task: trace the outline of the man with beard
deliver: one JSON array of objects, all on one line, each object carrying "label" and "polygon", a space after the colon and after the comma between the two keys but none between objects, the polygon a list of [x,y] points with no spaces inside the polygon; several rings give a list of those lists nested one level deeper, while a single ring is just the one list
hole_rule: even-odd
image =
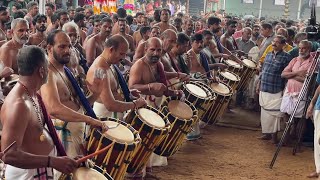
[{"label": "man with beard", "polygon": [[253,27],[252,31],[252,35],[251,40],[259,47],[261,44],[263,40],[263,36],[261,35],[260,34],[260,30],[261,28],[259,24],[254,24]]},{"label": "man with beard", "polygon": [[217,57],[221,57],[225,58],[226,57],[225,53],[226,54],[230,57],[227,57],[232,60],[238,62],[236,63],[242,64],[242,61],[236,56],[231,53],[226,47],[221,44],[219,36],[217,35],[221,29],[221,19],[217,17],[212,16],[210,17],[209,17],[207,21],[208,29],[209,30],[213,33],[214,40],[216,45],[215,49],[217,50],[214,50],[219,52],[219,54],[214,56]]},{"label": "man with beard", "polygon": [[148,24],[148,17],[144,16],[145,17],[142,17],[140,22],[139,27],[133,34],[133,36],[135,47],[137,47],[142,38],[142,37],[139,30],[143,27],[144,27],[148,26],[149,22]]},{"label": "man with beard", "polygon": [[88,40],[85,50],[86,52],[86,59],[89,67],[97,57],[102,53],[103,49],[104,49],[103,44],[105,41],[111,34],[112,24],[113,26],[112,20],[109,18],[103,18],[101,21],[101,28],[99,33]]},{"label": "man with beard", "polygon": [[184,28],[184,33],[190,37],[192,36],[194,29],[194,23],[192,19],[188,19],[185,21]]},{"label": "man with beard", "polygon": [[28,45],[35,45],[41,47],[45,49],[46,47],[46,36],[45,32],[47,27],[47,23],[46,19],[47,19],[45,15],[41,15],[39,14],[35,16],[33,20],[33,25],[35,26],[36,32],[30,36],[29,40]]},{"label": "man with beard", "polygon": [[248,54],[251,49],[256,46],[254,42],[251,40],[251,36],[252,30],[250,27],[245,27],[242,32],[242,36],[237,39],[236,40],[237,46],[239,49],[240,50],[247,54]]},{"label": "man with beard", "polygon": [[265,59],[264,63],[262,67],[262,71],[257,87],[257,93],[259,93],[259,101],[261,108],[261,124],[263,136],[260,137],[261,140],[273,140],[273,144],[278,142],[277,133],[280,129],[280,120],[282,116],[280,109],[283,91],[285,87],[286,79],[282,78],[281,75],[282,72],[289,63],[291,59],[289,54],[283,51],[283,47],[286,44],[285,37],[280,35],[278,35],[272,40],[273,52],[268,53]]},{"label": "man with beard", "polygon": [[155,26],[159,26],[160,27],[160,31],[161,33],[168,29],[173,29],[171,30],[177,31],[175,27],[169,23],[170,15],[170,10],[168,9],[162,9],[160,12],[160,14],[161,22],[160,22],[156,24],[155,25]]},{"label": "man with beard", "polygon": [[[124,58],[129,46],[128,42],[126,40],[123,36],[118,35],[114,35],[105,42],[105,46],[104,50],[101,55],[97,58],[91,66],[88,72],[87,76],[87,80],[89,87],[92,92],[97,92],[94,96],[98,98],[93,107],[97,117],[102,118],[110,117],[117,118],[122,120],[123,118],[124,112],[145,106],[146,102],[144,99],[140,98],[137,100],[133,100],[130,92],[127,86],[125,81],[122,81],[121,74],[117,66],[122,60]],[[132,92],[134,95],[139,96],[136,90]],[[101,80],[99,77],[95,77],[100,73]]]},{"label": "man with beard", "polygon": [[135,52],[135,48],[133,38],[132,36],[126,33],[126,28],[127,24],[125,19],[119,18],[118,23],[119,29],[119,33],[117,34],[121,35],[128,41],[129,45],[129,49],[127,53],[127,56],[129,56],[131,60],[132,59]]},{"label": "man with beard", "polygon": [[67,24],[66,22],[62,28],[62,29],[69,37],[70,38],[72,47],[70,49],[70,61],[67,65],[67,67],[71,70],[74,75],[74,76],[78,77],[80,74],[84,74],[84,70],[83,69],[79,64],[80,59],[80,55],[79,51],[75,48],[76,43],[77,44],[79,36],[79,27],[73,22],[68,22]]},{"label": "man with beard", "polygon": [[[163,95],[168,96],[179,96],[179,97],[183,96],[183,92],[180,90],[171,90],[167,88],[167,80],[165,74],[163,65],[160,60],[162,52],[162,43],[159,38],[153,37],[148,40],[146,44],[146,55],[134,63],[130,71],[129,82],[129,89],[136,89],[140,91],[144,98],[151,107],[159,108]],[[167,159],[164,157],[158,156],[153,153],[149,159],[148,168],[150,168],[155,164],[162,166],[167,165]],[[139,173],[132,176],[142,176],[142,172]]]},{"label": "man with beard", "polygon": [[24,46],[23,45],[27,43],[29,39],[29,25],[27,21],[21,18],[17,18],[19,19],[14,19],[11,23],[11,29],[13,34],[13,38],[9,41],[2,45],[0,49],[0,60],[3,62],[4,66],[8,67],[13,69],[15,74],[18,74],[18,68],[16,58],[16,54],[17,56],[19,49],[20,49]]},{"label": "man with beard", "polygon": [[221,36],[220,40],[222,45],[228,49],[229,51],[233,52],[233,53],[237,51],[238,49],[236,42],[233,36],[234,32],[235,33],[237,25],[237,21],[231,20],[229,21],[228,21],[226,25],[227,25],[227,31]]},{"label": "man with beard", "polygon": [[[134,55],[133,60],[133,64],[137,60],[143,57],[145,53],[145,49],[146,41],[145,41],[141,43],[140,43],[137,48]],[[160,28],[157,26],[153,26],[151,29],[150,38],[153,37],[158,37],[159,39],[160,35]]]},{"label": "man with beard", "polygon": [[85,127],[86,123],[92,126],[102,127],[105,131],[105,125],[100,121],[89,116],[84,115],[85,110],[88,114],[90,109],[87,109],[81,96],[77,90],[73,83],[73,81],[69,75],[73,74],[64,66],[70,62],[71,52],[71,44],[70,39],[66,33],[61,30],[54,30],[48,35],[47,42],[48,43],[47,48],[49,61],[48,82],[41,87],[41,95],[50,115],[53,119],[54,124],[59,134],[65,148],[68,156],[75,157],[79,155],[83,155],[83,145],[85,134]]},{"label": "man with beard", "polygon": [[[203,43],[204,47],[202,51],[206,54],[209,59],[209,63],[211,64],[215,63],[219,63],[219,59],[217,57],[217,60],[215,54],[216,55],[220,54],[219,53],[216,48],[216,45],[213,40],[213,34],[208,30],[203,30],[202,34],[203,36]],[[228,57],[227,55],[224,56]],[[214,53],[215,55],[213,55]]]},{"label": "man with beard", "polygon": [[84,28],[85,26],[85,15],[81,13],[76,13],[78,14],[75,14],[74,18],[74,22],[78,25],[79,29],[80,42],[79,42],[82,46],[83,44],[83,43],[86,37],[86,33],[80,28]]},{"label": "man with beard", "polygon": [[27,7],[28,12],[25,16],[24,19],[28,21],[30,27],[29,27],[33,32],[34,30],[34,28],[32,22],[33,18],[39,13],[38,3],[34,1],[32,1],[28,3],[26,9]]},{"label": "man with beard", "polygon": [[95,17],[93,23],[93,29],[91,34],[86,37],[83,43],[83,48],[86,49],[86,46],[89,39],[90,39],[99,33],[101,28],[101,19],[97,17]]},{"label": "man with beard", "polygon": [[[1,121],[3,125],[1,144],[2,151],[8,147],[13,142],[17,142],[0,158],[6,163],[5,178],[8,180],[45,179],[46,180],[53,179],[53,168],[64,173],[72,173],[78,167],[78,163],[74,160],[65,156],[61,148],[61,144],[56,136],[54,128],[46,114],[46,110],[42,103],[41,99],[37,92],[43,84],[47,82],[48,63],[45,52],[37,46],[29,46],[21,49],[18,54],[17,58],[19,69],[19,81],[6,98],[2,107],[1,116]],[[57,150],[59,155],[65,157],[57,157]]]},{"label": "man with beard", "polygon": [[184,53],[186,53],[190,43],[190,38],[184,33],[178,33],[177,36],[177,40],[176,44],[174,44],[169,54],[174,64],[176,64],[176,66],[178,70],[177,72],[181,72],[187,74],[189,74],[190,73],[187,65],[183,56]]},{"label": "man with beard", "polygon": [[64,10],[62,10],[58,12],[59,25],[59,29],[62,29],[63,25],[68,22],[70,21],[68,12]]},{"label": "man with beard", "polygon": [[59,17],[57,12],[55,12],[51,17],[51,24],[49,24],[46,31],[47,33],[51,32],[51,31],[59,28]]},{"label": "man with beard", "polygon": [[178,18],[178,17],[174,19],[174,26],[176,27],[177,31],[178,32],[182,32],[183,31],[182,27],[182,23],[183,23],[181,18]]},{"label": "man with beard", "polygon": [[4,6],[0,6],[0,47],[7,41],[6,32],[5,24],[10,20],[9,13],[8,15],[7,8]]},{"label": "man with beard", "polygon": [[47,24],[51,24],[51,18],[54,13],[55,9],[55,5],[53,3],[49,2],[50,3],[46,3],[45,6],[45,13],[47,17]]}]

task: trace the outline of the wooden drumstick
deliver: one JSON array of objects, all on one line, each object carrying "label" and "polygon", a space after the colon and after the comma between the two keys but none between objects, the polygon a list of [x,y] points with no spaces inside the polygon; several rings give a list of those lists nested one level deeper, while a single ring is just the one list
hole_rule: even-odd
[{"label": "wooden drumstick", "polygon": [[114,142],[112,143],[100,150],[88,155],[81,158],[75,161],[78,163],[79,164],[80,164],[86,161],[86,160],[91,158],[102,153],[106,151],[113,146]]},{"label": "wooden drumstick", "polygon": [[8,147],[4,149],[3,154],[4,154],[13,147],[14,144],[16,144],[16,141],[15,141],[11,143]]}]

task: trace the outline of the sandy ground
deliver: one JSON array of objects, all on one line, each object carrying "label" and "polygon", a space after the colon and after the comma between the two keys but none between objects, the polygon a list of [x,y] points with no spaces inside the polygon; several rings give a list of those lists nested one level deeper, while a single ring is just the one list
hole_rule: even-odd
[{"label": "sandy ground", "polygon": [[[208,126],[202,130],[203,138],[192,142],[185,142],[180,150],[173,156],[168,159],[169,165],[165,167],[155,167],[153,171],[153,176],[146,179],[182,180],[186,179],[221,180],[245,180],[249,179],[260,180],[298,180],[309,179],[305,176],[314,170],[313,152],[312,148],[302,147],[302,152],[293,157],[292,152],[292,147],[283,147],[280,153],[273,169],[269,169],[269,165],[276,149],[276,146],[270,142],[257,139],[261,134],[259,130],[243,130],[235,128],[231,128],[218,126]],[[242,125],[254,129],[258,129],[259,123],[259,114],[238,109],[233,113],[227,114],[220,122]]]}]

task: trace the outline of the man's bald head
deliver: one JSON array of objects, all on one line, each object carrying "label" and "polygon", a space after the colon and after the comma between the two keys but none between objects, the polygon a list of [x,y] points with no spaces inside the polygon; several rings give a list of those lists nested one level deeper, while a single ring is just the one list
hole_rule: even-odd
[{"label": "man's bald head", "polygon": [[162,46],[162,42],[159,38],[155,37],[153,37],[149,38],[146,42],[146,45],[147,49],[149,45],[150,46],[152,44],[154,44]]},{"label": "man's bald head", "polygon": [[105,47],[108,48],[113,47],[116,51],[120,46],[120,44],[122,48],[125,47],[129,48],[129,44],[128,42],[123,36],[119,35],[113,35],[112,37],[108,38],[105,42]]},{"label": "man's bald head", "polygon": [[173,47],[176,43],[177,39],[177,35],[175,31],[171,29],[168,29],[164,31],[161,35],[161,39],[163,42],[163,49],[165,52],[169,52]]},{"label": "man's bald head", "polygon": [[248,40],[251,38],[252,33],[252,29],[250,27],[246,27],[243,29],[242,38],[242,39],[247,41]]},{"label": "man's bald head", "polygon": [[145,48],[146,53],[145,55],[147,60],[151,62],[152,63],[157,63],[160,59],[162,52],[162,42],[159,38],[155,37],[152,37],[147,40]]},{"label": "man's bald head", "polygon": [[121,35],[115,35],[113,36],[112,36],[105,41],[105,45],[106,57],[108,57],[109,61],[108,59],[107,62],[113,64],[117,64],[123,60],[124,59],[129,48],[129,44],[127,40]]},{"label": "man's bald head", "polygon": [[164,39],[169,38],[173,36],[177,36],[177,35],[175,31],[171,29],[168,29],[164,31],[161,35],[161,39]]}]

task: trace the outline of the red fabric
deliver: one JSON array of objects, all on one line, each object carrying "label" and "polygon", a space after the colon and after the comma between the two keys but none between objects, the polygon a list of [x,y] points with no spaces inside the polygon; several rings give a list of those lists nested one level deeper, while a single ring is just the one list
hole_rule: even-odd
[{"label": "red fabric", "polygon": [[167,86],[167,79],[165,75],[164,68],[163,64],[159,61],[157,64],[157,70],[159,74],[160,78],[160,83],[162,83]]}]

